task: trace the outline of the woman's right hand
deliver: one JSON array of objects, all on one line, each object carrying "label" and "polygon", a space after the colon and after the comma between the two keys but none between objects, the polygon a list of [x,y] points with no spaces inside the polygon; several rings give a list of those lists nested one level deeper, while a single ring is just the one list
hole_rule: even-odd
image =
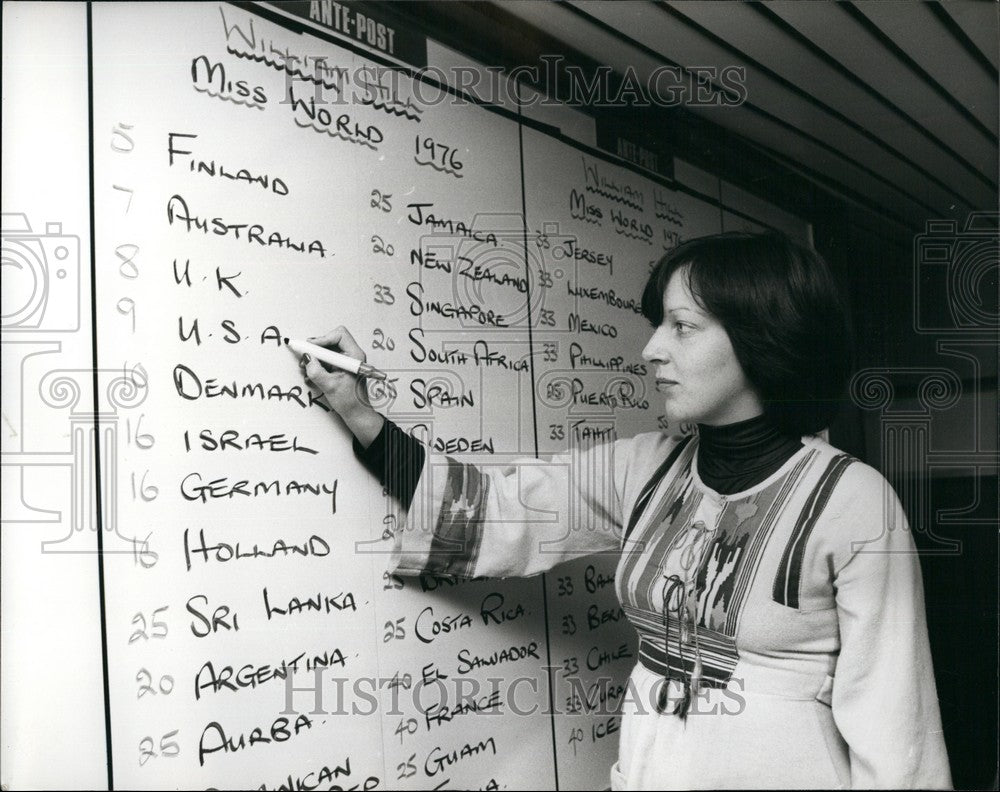
[{"label": "woman's right hand", "polygon": [[[299,363],[307,380],[323,392],[329,405],[345,422],[363,446],[367,447],[380,431],[384,420],[371,406],[363,378],[324,363],[310,356],[303,356]],[[366,354],[346,328],[340,326],[323,335],[308,338],[308,342],[366,362]]]}]

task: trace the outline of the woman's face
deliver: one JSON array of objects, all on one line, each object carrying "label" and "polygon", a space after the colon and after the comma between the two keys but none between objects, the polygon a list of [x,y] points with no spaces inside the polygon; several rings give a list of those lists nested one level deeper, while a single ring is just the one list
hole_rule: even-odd
[{"label": "woman's face", "polygon": [[723,425],[755,417],[764,411],[761,399],[747,379],[737,359],[728,335],[721,323],[698,305],[689,288],[689,267],[682,267],[673,273],[667,285],[663,299],[663,321],[653,334],[642,353],[643,358],[653,366],[658,390],[664,397],[667,417],[671,424],[694,422],[710,425]]}]

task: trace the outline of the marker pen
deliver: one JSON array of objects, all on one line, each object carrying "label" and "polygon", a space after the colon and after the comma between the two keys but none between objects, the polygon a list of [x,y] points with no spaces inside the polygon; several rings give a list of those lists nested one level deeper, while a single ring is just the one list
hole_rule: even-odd
[{"label": "marker pen", "polygon": [[357,359],[319,346],[305,341],[290,339],[286,337],[283,342],[293,351],[301,356],[307,354],[323,362],[348,372],[381,380],[387,380],[387,375],[374,367]]}]

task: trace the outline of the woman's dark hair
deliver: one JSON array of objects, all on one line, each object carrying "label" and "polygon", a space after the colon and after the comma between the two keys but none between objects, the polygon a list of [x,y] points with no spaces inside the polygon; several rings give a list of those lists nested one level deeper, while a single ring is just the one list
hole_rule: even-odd
[{"label": "woman's dark hair", "polygon": [[775,231],[761,234],[727,233],[690,240],[664,255],[652,270],[642,296],[642,314],[657,328],[663,321],[663,294],[673,273],[687,266],[690,291],[700,306],[720,321],[727,332],[743,372],[762,398],[766,414],[785,432],[796,435],[813,434],[827,427],[838,412],[843,389],[850,371],[850,328],[844,300],[825,262],[818,254]]}]

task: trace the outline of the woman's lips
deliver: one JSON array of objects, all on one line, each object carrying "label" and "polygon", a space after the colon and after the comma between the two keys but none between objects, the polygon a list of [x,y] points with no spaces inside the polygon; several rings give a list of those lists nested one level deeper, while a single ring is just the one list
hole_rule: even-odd
[{"label": "woman's lips", "polygon": [[676,381],[664,378],[656,378],[656,386],[657,390],[665,390],[669,388],[678,384]]}]

